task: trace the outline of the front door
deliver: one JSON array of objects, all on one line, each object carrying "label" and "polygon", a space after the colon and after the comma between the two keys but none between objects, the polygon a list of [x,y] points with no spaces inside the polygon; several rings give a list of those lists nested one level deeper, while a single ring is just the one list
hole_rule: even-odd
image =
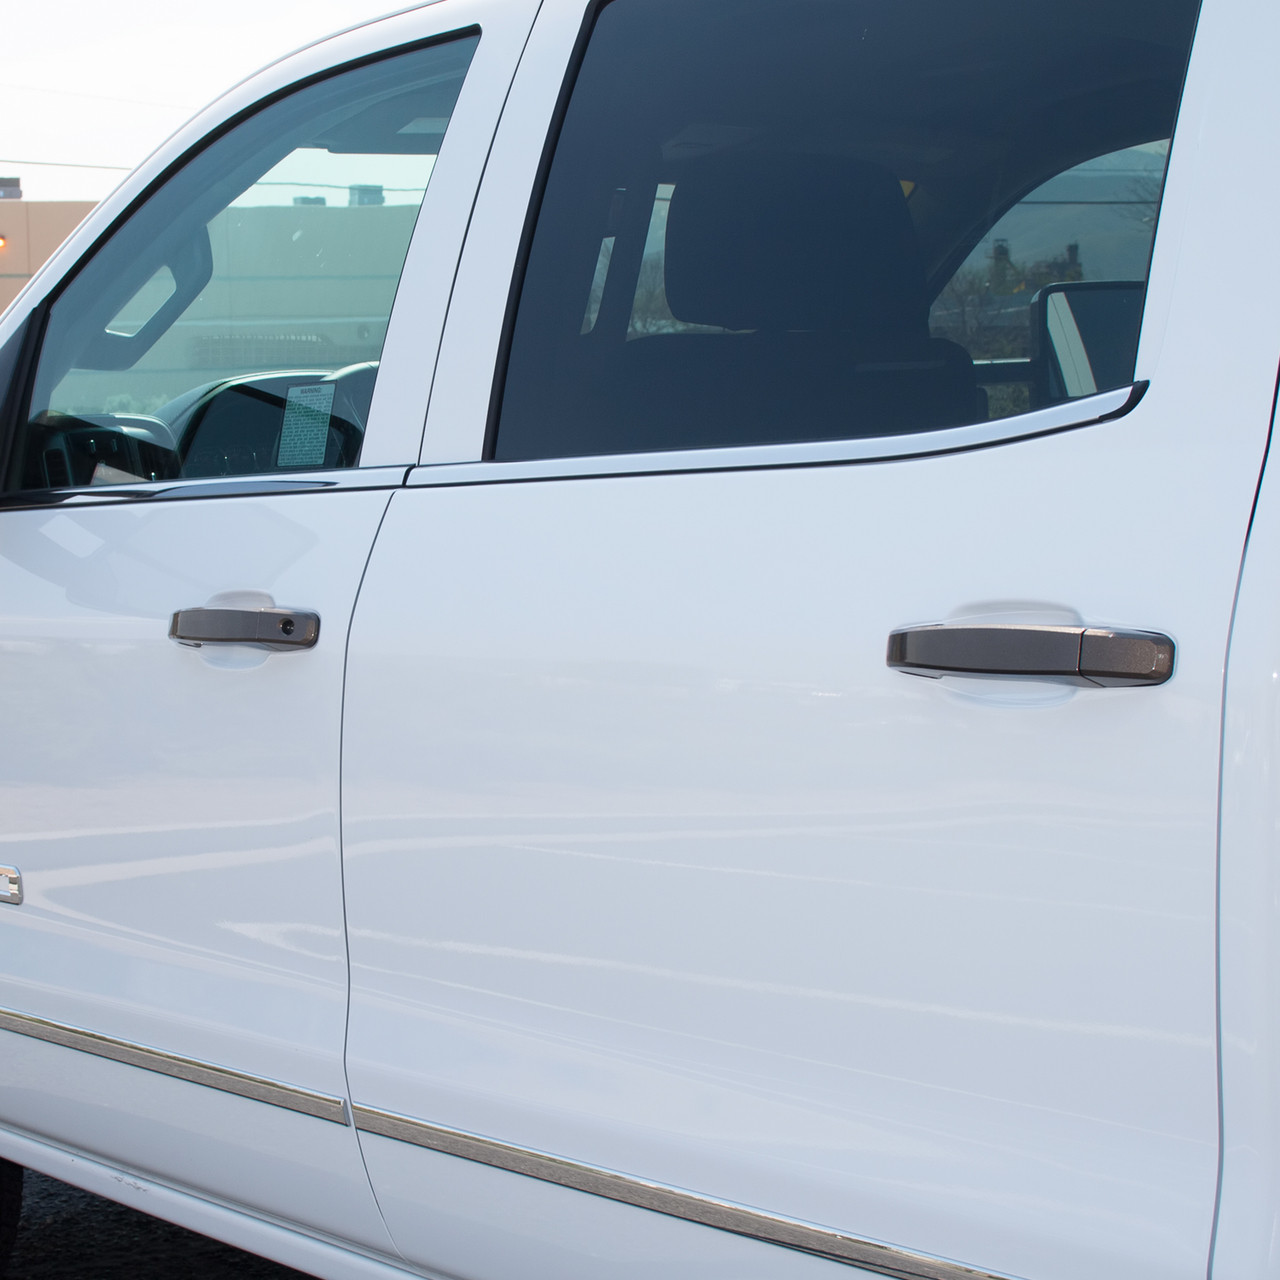
[{"label": "front door", "polygon": [[433,350],[481,164],[523,36],[519,15],[485,42],[476,34],[477,5],[452,4],[364,29],[266,74],[256,89],[269,100],[202,145],[54,290],[7,326],[13,373],[8,473],[0,513],[0,695],[6,714],[0,758],[6,897],[0,917],[0,1036],[4,1041],[3,1122],[30,1135],[386,1253],[390,1251],[349,1123],[342,1061],[348,989],[337,815],[344,644],[356,590],[390,494],[417,454],[428,391],[422,356]]}]

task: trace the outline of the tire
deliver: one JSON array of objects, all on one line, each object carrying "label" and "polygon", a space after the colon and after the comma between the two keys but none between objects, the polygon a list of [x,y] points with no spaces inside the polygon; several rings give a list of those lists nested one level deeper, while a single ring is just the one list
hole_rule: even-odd
[{"label": "tire", "polygon": [[0,1277],[5,1274],[16,1236],[22,1205],[23,1167],[0,1158]]}]

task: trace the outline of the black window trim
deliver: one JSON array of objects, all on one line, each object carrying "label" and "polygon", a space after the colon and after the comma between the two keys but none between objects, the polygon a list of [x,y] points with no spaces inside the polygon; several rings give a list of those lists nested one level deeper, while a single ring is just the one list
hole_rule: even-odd
[{"label": "black window trim", "polygon": [[573,93],[599,13],[611,0],[591,0],[585,11],[566,69],[537,168],[513,267],[495,364],[483,439],[481,459],[486,462],[494,461],[498,428],[519,302],[524,283],[533,242],[555,154]]}]

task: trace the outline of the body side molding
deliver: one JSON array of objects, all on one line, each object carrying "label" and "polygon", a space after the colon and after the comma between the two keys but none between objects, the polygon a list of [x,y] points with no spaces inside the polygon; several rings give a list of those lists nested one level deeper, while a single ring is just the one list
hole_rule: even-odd
[{"label": "body side molding", "polygon": [[532,1150],[356,1104],[352,1111],[357,1130],[417,1145],[424,1148],[760,1241],[823,1257],[901,1280],[999,1280],[996,1274],[848,1235],[842,1232]]},{"label": "body side molding", "polygon": [[338,1097],[314,1092],[113,1038],[89,1031],[10,1010],[0,1009],[0,1029],[237,1095],[343,1125],[348,1124],[344,1100]]}]

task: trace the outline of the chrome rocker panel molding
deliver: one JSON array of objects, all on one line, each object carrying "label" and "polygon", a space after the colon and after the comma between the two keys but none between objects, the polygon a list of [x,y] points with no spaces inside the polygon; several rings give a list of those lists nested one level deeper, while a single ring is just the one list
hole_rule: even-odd
[{"label": "chrome rocker panel molding", "polygon": [[344,1099],[313,1092],[143,1046],[26,1014],[0,1009],[0,1029],[247,1098],[343,1125],[348,1123]]},{"label": "chrome rocker panel molding", "polygon": [[[357,1104],[351,1110],[358,1130],[770,1244],[810,1254],[900,1280],[1005,1280],[1009,1277],[859,1238],[831,1229],[634,1177]],[[344,1099],[290,1086],[15,1011],[0,1009],[0,1029],[344,1125],[349,1124]]]},{"label": "chrome rocker panel molding", "polygon": [[551,1155],[356,1104],[352,1108],[356,1130],[417,1145],[438,1152],[771,1244],[819,1256],[900,1280],[1002,1280],[996,1274],[855,1237],[833,1230]]}]

